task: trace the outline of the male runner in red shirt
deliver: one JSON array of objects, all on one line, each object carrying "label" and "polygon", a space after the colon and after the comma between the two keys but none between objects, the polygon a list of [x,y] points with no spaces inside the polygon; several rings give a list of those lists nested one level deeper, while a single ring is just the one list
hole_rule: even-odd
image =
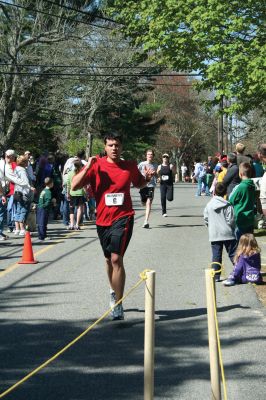
[{"label": "male runner in red shirt", "polygon": [[[115,133],[109,133],[104,139],[106,156],[102,158],[90,157],[87,163],[80,173],[74,176],[72,182],[72,190],[78,189],[89,183],[95,195],[97,212],[96,224],[97,226],[97,231],[106,260],[107,272],[111,288],[111,306],[123,297],[125,282],[125,273],[123,261],[123,257],[130,240],[132,233],[134,221],[134,213],[130,193],[130,186],[131,181],[135,187],[142,188],[146,186],[154,174],[154,171],[147,169],[144,177],[139,171],[137,165],[134,161],[129,161],[121,160],[120,157],[122,150],[122,137]],[[124,319],[124,314],[122,304],[113,308],[112,315],[113,319]]]}]

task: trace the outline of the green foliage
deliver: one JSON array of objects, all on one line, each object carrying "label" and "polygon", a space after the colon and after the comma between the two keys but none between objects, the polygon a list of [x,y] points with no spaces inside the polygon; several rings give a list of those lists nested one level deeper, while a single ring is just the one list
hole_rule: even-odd
[{"label": "green foliage", "polygon": [[156,138],[162,119],[157,117],[156,114],[161,108],[161,104],[157,102],[153,103],[148,102],[146,98],[133,96],[135,95],[131,91],[127,94],[132,96],[131,101],[127,102],[122,106],[120,106],[117,110],[114,104],[110,110],[105,109],[105,113],[102,116],[102,126],[101,124],[102,131],[106,131],[112,129],[122,133],[123,137],[123,156],[126,158],[141,158],[146,148],[155,144]]},{"label": "green foliage", "polygon": [[104,150],[104,144],[102,139],[98,138],[94,138],[93,140],[92,151],[92,155],[96,155],[102,153]]},{"label": "green foliage", "polygon": [[266,61],[265,28],[265,3],[260,0],[231,0],[230,2],[222,0],[170,0],[148,0],[132,1],[114,0],[109,2],[109,11],[111,15],[123,24],[122,28],[125,35],[130,37],[134,44],[141,45],[153,61],[178,71],[199,71],[202,77],[197,86],[198,90],[208,89],[217,91],[213,104],[218,104],[222,96],[232,100],[231,104],[225,111],[229,113],[235,112],[242,113],[257,107],[264,107],[266,95],[266,75],[265,71]]}]

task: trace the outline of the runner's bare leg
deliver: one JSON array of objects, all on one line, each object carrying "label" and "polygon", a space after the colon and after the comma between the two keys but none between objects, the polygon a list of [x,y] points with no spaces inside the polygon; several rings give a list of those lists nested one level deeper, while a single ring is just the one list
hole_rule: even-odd
[{"label": "runner's bare leg", "polygon": [[110,284],[110,287],[114,290],[116,295],[116,299],[119,300],[123,297],[125,282],[125,271],[123,263],[123,257],[114,253],[111,254],[111,259],[106,259],[107,273]]}]

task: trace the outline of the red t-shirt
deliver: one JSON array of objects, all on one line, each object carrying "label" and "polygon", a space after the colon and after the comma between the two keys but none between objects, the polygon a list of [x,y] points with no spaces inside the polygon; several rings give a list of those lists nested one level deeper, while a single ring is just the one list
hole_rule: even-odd
[{"label": "red t-shirt", "polygon": [[[9,191],[7,195],[8,196],[10,196],[14,194],[14,192],[15,184],[13,182],[9,182]],[[17,165],[16,162],[11,162],[11,167],[13,171],[14,171]]]},{"label": "red t-shirt", "polygon": [[[90,182],[96,200],[97,214],[96,224],[102,226],[111,226],[113,222],[122,217],[127,216],[134,215],[130,193],[130,189],[131,181],[135,187],[141,186],[146,182],[144,178],[137,168],[137,164],[133,161],[127,161],[121,160],[117,163],[112,163],[107,161],[107,157],[97,159],[87,173],[84,179],[84,185]],[[124,201],[122,205],[117,206],[115,205],[109,206],[105,204],[105,195],[110,193],[124,193]]]}]

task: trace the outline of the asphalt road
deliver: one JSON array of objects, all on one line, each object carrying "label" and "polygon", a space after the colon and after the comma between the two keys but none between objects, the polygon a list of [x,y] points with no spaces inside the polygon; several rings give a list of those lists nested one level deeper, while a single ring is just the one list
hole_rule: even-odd
[{"label": "asphalt road", "polygon": [[[156,318],[155,379],[155,399],[205,400],[211,398],[204,270],[208,267],[211,253],[206,229],[203,223],[202,212],[209,198],[193,196],[196,188],[189,184],[177,184],[175,188],[175,200],[168,204],[168,218],[162,218],[157,188],[148,231],[142,228],[144,210],[140,204],[137,189],[132,191],[136,212],[134,233],[125,257],[127,275],[126,290],[130,289],[139,279],[139,272],[147,268],[156,270]],[[48,359],[76,337],[108,309],[109,293],[103,258],[94,225],[87,224],[81,232],[69,234],[60,223],[52,223],[50,229],[51,243],[39,244],[32,238],[35,256],[39,263],[34,265],[16,265],[21,256],[23,240],[16,238],[0,245],[0,323],[0,393]],[[126,321],[114,322],[106,319],[52,363],[4,398],[12,400],[104,400],[134,400],[143,399],[144,286],[142,284],[124,303]],[[217,288],[217,299],[220,334],[228,396],[232,400],[261,400],[265,398],[266,336],[265,310],[258,300],[253,285],[243,285],[227,288],[218,283]],[[261,236],[259,242],[265,255],[266,240]],[[231,268],[225,255],[225,269],[228,274]]]}]

